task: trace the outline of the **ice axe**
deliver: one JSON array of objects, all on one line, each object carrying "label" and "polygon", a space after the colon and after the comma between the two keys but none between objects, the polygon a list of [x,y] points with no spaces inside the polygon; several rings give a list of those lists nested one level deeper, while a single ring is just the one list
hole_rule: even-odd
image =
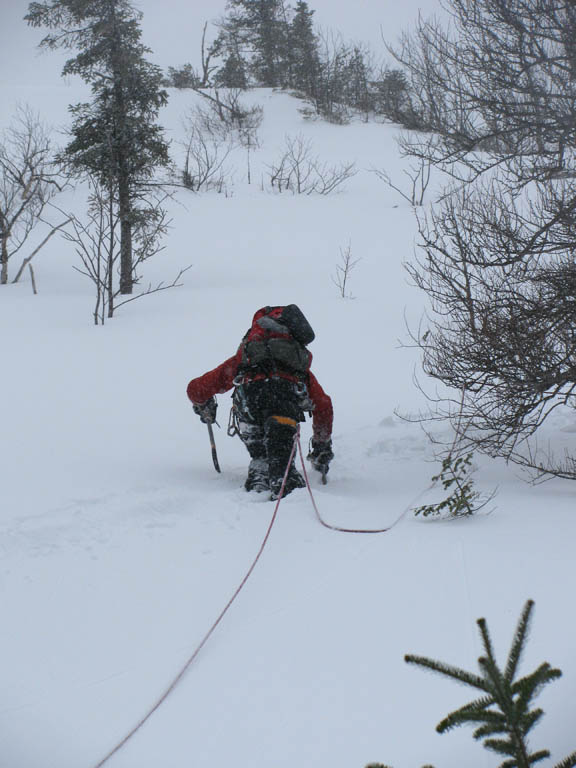
[{"label": "ice axe", "polygon": [[214,467],[219,474],[221,471],[218,460],[215,441],[213,432],[212,423],[208,422],[207,425],[208,430],[212,456]]}]

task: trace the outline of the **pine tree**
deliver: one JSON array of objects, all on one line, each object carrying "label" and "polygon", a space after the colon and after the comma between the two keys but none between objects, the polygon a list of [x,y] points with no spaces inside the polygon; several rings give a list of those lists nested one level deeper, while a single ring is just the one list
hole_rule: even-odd
[{"label": "pine tree", "polygon": [[354,108],[362,111],[368,113],[373,106],[373,99],[370,92],[370,66],[368,60],[369,55],[367,50],[358,45],[353,45],[349,58],[346,64],[345,73],[345,80],[346,84],[344,98],[346,103]]},{"label": "pine tree", "polygon": [[180,68],[168,67],[167,77],[165,81],[164,80],[165,85],[179,89],[195,89],[201,87],[201,79],[190,63],[184,63]]},{"label": "pine tree", "polygon": [[160,107],[166,103],[168,94],[161,88],[162,74],[160,69],[145,60],[144,55],[150,51],[140,42],[141,32],[139,24],[141,16],[127,0],[49,0],[31,3],[25,20],[34,27],[44,26],[55,31],[43,39],[40,46],[47,49],[74,48],[80,52],[64,64],[63,75],[77,74],[91,85],[93,98],[91,102],[70,107],[73,115],[72,139],[63,153],[69,165],[79,173],[86,172],[97,178],[105,189],[112,189],[118,205],[120,224],[120,291],[124,294],[132,293],[134,281],[132,231],[134,222],[143,212],[137,210],[136,200],[142,181],[150,178],[156,168],[168,164],[168,149],[160,128],[155,122]]},{"label": "pine tree", "polygon": [[227,57],[223,65],[216,74],[214,79],[215,85],[227,88],[240,89],[245,90],[248,86],[248,81],[245,63],[243,59],[233,50]]},{"label": "pine tree", "polygon": [[224,37],[228,39],[228,47],[233,50],[247,50],[251,56],[250,67],[257,84],[269,87],[280,87],[285,85],[287,53],[287,32],[288,24],[286,11],[283,0],[228,0],[229,14],[223,25]]},{"label": "pine tree", "polygon": [[313,26],[313,18],[314,10],[310,10],[307,2],[300,0],[296,4],[293,17],[290,23],[288,34],[288,75],[290,86],[302,91],[313,99],[317,93],[320,64],[318,48],[318,41]]},{"label": "pine tree", "polygon": [[382,71],[376,85],[376,109],[392,121],[402,123],[407,127],[417,127],[417,116],[411,102],[410,87],[404,71],[398,69],[389,69]]}]

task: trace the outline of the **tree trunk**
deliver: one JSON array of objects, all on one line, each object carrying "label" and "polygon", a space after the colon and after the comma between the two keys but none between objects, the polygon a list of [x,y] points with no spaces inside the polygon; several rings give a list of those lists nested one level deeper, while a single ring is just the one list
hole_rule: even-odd
[{"label": "tree trunk", "polygon": [[31,281],[33,292],[34,295],[37,295],[38,292],[37,289],[34,271],[31,263],[28,264],[28,265],[30,273]]},{"label": "tree trunk", "polygon": [[126,126],[127,110],[124,90],[126,77],[126,65],[122,58],[122,44],[118,36],[118,23],[116,13],[116,0],[109,0],[109,14],[113,29],[112,46],[112,61],[114,104],[115,119],[117,124],[114,140],[115,165],[118,188],[118,198],[120,225],[120,294],[131,294],[133,289],[132,226],[130,183],[129,154],[132,148],[128,144],[126,136]]},{"label": "tree trunk", "polygon": [[[115,306],[114,305],[115,298],[114,289],[114,252],[115,246],[114,223],[114,213],[113,188],[112,179],[110,179],[109,192],[109,211],[108,211],[110,226],[110,233],[107,256],[107,280],[108,312],[108,318],[112,318],[114,313]],[[102,312],[102,324],[104,324],[104,306]]]},{"label": "tree trunk", "polygon": [[[120,230],[120,294],[131,294],[133,289],[133,271],[132,238],[131,205],[129,186],[126,170],[121,167],[118,182]],[[121,161],[121,166],[125,163]]]},{"label": "tree trunk", "polygon": [[1,249],[0,262],[1,266],[0,279],[0,284],[5,285],[8,281],[8,258],[7,236],[3,236],[1,240]]}]

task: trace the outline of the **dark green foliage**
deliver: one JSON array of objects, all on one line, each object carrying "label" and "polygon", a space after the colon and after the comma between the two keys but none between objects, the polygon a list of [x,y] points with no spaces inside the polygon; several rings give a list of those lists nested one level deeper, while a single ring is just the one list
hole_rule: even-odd
[{"label": "dark green foliage", "polygon": [[576,750],[554,767],[557,768],[574,768],[576,765]]},{"label": "dark green foliage", "polygon": [[282,87],[285,83],[287,55],[287,20],[283,0],[228,0],[227,6],[229,13],[223,25],[223,37],[229,50],[237,52],[241,50],[249,53],[249,68],[258,84],[269,87]]},{"label": "dark green foliage", "polygon": [[298,0],[293,8],[285,4],[284,0],[227,0],[227,15],[221,25],[221,40],[228,57],[216,77],[217,84],[232,87],[245,87],[244,74],[239,65],[242,61],[251,83],[261,86],[293,88],[310,100],[316,113],[333,122],[346,122],[350,108],[367,114],[375,109],[378,94],[373,84],[374,76],[370,52],[365,46],[345,44],[338,35],[318,35],[314,28],[314,12],[305,0]]},{"label": "dark green foliage", "polygon": [[[444,733],[460,725],[470,724],[475,727],[474,738],[483,742],[485,748],[505,758],[499,768],[527,768],[549,756],[548,750],[531,752],[528,745],[528,736],[544,713],[540,708],[533,708],[534,700],[544,686],[561,676],[561,671],[544,662],[533,672],[521,678],[517,678],[518,669],[525,646],[534,602],[527,601],[518,624],[504,669],[499,667],[495,657],[486,621],[482,619],[477,621],[485,653],[479,660],[479,673],[472,673],[426,657],[407,655],[405,661],[436,672],[481,691],[480,697],[451,713],[436,726],[439,733]],[[558,764],[555,768],[573,768],[576,764],[576,752]]]},{"label": "dark green foliage", "polygon": [[410,128],[416,128],[421,127],[420,120],[413,106],[410,91],[410,85],[404,72],[399,69],[385,69],[374,84],[374,98],[376,111],[394,122],[400,123]]},{"label": "dark green foliage", "polygon": [[[82,173],[90,172],[99,178],[102,183],[106,184],[110,176],[117,177],[125,175],[131,191],[141,182],[150,177],[155,167],[160,164],[165,165],[168,161],[167,148],[160,127],[143,120],[137,119],[137,114],[127,115],[125,120],[118,120],[116,116],[108,110],[106,100],[96,99],[92,103],[75,105],[69,109],[74,118],[71,131],[72,139],[63,152],[62,158],[68,166]],[[122,134],[118,131],[122,123]]]},{"label": "dark green foliage", "polygon": [[159,110],[167,101],[167,93],[161,88],[162,74],[160,69],[145,60],[144,55],[150,51],[141,42],[140,15],[127,0],[49,0],[30,4],[26,20],[33,27],[45,26],[54,31],[43,39],[40,47],[76,49],[80,52],[64,64],[63,75],[75,74],[91,84],[93,96],[92,102],[71,107],[74,118],[70,142],[64,151],[64,158],[72,169],[82,174],[89,174],[111,193],[119,208],[121,251],[120,284],[122,293],[132,293],[133,280],[132,229],[136,213],[135,199],[139,197],[142,182],[150,177],[157,168],[168,164],[168,147],[155,120]]},{"label": "dark green foliage", "polygon": [[166,80],[164,81],[167,86],[179,89],[193,89],[201,87],[201,80],[190,63],[187,63],[178,68],[169,67]]},{"label": "dark green foliage", "polygon": [[373,76],[369,52],[364,46],[347,44],[339,36],[325,35],[322,40],[319,75],[314,101],[317,112],[331,122],[343,123],[348,121],[350,108],[368,113],[373,107],[373,96],[371,82]]},{"label": "dark green foliage", "polygon": [[349,51],[344,69],[344,82],[345,84],[343,96],[345,103],[356,109],[367,113],[373,108],[374,102],[370,87],[371,69],[369,61],[369,53],[367,49],[359,45],[354,45]]},{"label": "dark green foliage", "polygon": [[366,768],[390,768],[392,767],[379,763],[371,763],[367,765]]},{"label": "dark green foliage", "polygon": [[223,65],[216,73],[214,80],[216,86],[221,87],[245,90],[248,86],[248,80],[245,62],[236,52],[232,51],[227,57]]},{"label": "dark green foliage", "polygon": [[144,56],[149,50],[140,43],[140,16],[126,0],[54,0],[46,3],[31,3],[26,20],[33,26],[47,26],[58,31],[44,38],[40,47],[78,48],[80,52],[64,64],[63,75],[77,74],[91,84],[94,97],[92,103],[76,105],[70,109],[75,118],[72,130],[72,140],[65,150],[66,158],[73,167],[101,175],[107,180],[111,169],[120,173],[120,167],[128,161],[129,167],[122,169],[130,175],[149,176],[156,165],[166,164],[168,160],[167,146],[162,137],[161,129],[153,122],[159,110],[167,101],[167,93],[161,89],[162,75],[160,69],[145,60]]},{"label": "dark green foliage", "polygon": [[308,4],[303,0],[299,0],[295,7],[293,17],[288,28],[288,53],[289,57],[288,68],[289,86],[301,91],[309,96],[314,97],[317,91],[320,66],[320,60],[318,48],[318,41],[313,26],[313,17],[314,11],[309,9]]},{"label": "dark green foliage", "polygon": [[481,494],[474,489],[473,480],[471,476],[473,454],[469,453],[462,456],[455,456],[451,453],[442,460],[442,468],[439,474],[433,476],[432,480],[436,482],[440,481],[444,490],[451,490],[450,495],[438,503],[421,506],[415,510],[415,515],[421,514],[425,516],[446,514],[451,517],[458,517],[471,515],[486,504],[488,500],[481,501]]},{"label": "dark green foliage", "polygon": [[[379,763],[371,763],[366,766],[366,768],[393,768],[390,766]],[[426,766],[422,766],[422,768],[433,768],[433,766],[429,765],[424,765]]]}]

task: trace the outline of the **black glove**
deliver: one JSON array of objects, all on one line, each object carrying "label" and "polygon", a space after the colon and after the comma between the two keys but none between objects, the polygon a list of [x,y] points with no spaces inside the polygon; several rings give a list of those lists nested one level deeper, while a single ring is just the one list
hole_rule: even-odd
[{"label": "black glove", "polygon": [[217,403],[215,397],[213,397],[201,404],[193,404],[193,410],[199,416],[202,423],[211,424],[216,421]]},{"label": "black glove", "polygon": [[312,439],[311,444],[311,449],[307,457],[314,469],[326,476],[329,469],[329,464],[334,457],[331,440],[323,441],[319,441]]}]

